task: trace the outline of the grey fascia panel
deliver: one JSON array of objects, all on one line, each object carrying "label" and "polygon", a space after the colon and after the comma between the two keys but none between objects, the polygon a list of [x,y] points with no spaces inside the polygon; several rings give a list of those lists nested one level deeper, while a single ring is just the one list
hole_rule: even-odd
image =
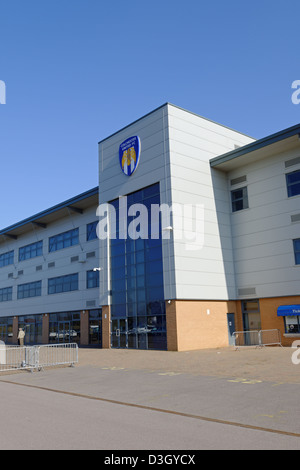
[{"label": "grey fascia panel", "polygon": [[210,160],[210,167],[216,167],[221,164],[252,152],[258,150],[267,146],[281,141],[294,136],[300,133],[300,124],[289,128],[256,141],[245,146],[222,155],[214,158]]}]

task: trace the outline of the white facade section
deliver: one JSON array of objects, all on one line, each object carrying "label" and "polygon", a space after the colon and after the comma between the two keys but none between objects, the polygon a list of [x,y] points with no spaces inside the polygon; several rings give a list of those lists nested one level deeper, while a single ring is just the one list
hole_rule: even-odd
[{"label": "white facade section", "polygon": [[[249,208],[231,214],[232,235],[237,289],[237,298],[257,298],[299,295],[300,285],[300,266],[295,264],[293,244],[294,239],[300,238],[300,222],[292,222],[292,216],[300,213],[300,196],[288,197],[286,179],[286,174],[300,169],[300,163],[291,166],[286,169],[285,162],[300,156],[299,144],[295,148],[275,154],[267,158],[263,158],[248,165],[242,166],[228,173],[228,190],[236,189],[247,185],[248,191]],[[230,181],[241,176],[246,176],[246,182],[231,186]],[[253,293],[241,295],[249,289]]]},{"label": "white facade section", "polygon": [[[2,238],[0,246],[0,255],[14,249],[14,264],[6,266],[0,268],[0,281],[1,289],[8,287],[13,287],[12,301],[0,302],[0,317],[15,315],[30,315],[46,313],[86,310],[92,308],[99,308],[98,288],[86,289],[86,272],[99,265],[99,247],[98,238],[87,242],[87,224],[97,221],[96,212],[97,205],[84,210],[83,214],[79,214],[72,211],[67,215],[48,224],[46,228],[39,228],[30,223],[28,231],[14,240]],[[48,279],[75,273],[79,273],[79,290],[48,295]],[[49,237],[74,229],[79,227],[79,244],[49,253]],[[17,298],[18,285],[42,280],[42,296],[21,299]],[[43,255],[19,262],[19,248],[43,240]]]},{"label": "white facade section", "polygon": [[[235,292],[229,208],[229,198],[226,176],[216,171],[212,178],[209,162],[211,158],[252,142],[251,138],[172,105],[167,104],[103,141],[99,143],[99,171],[100,205],[158,182],[160,183],[161,204],[184,204],[203,205],[205,220],[204,247],[197,251],[187,251],[185,246],[186,240],[176,240],[176,218],[170,240],[163,240],[164,290],[166,299],[227,299]],[[122,173],[119,162],[119,145],[131,136],[139,136],[141,141],[141,154],[139,166],[134,174],[129,177]],[[109,254],[109,242],[103,239],[100,243],[100,266],[102,267],[100,285],[100,305],[110,305]]]},{"label": "white facade section", "polygon": [[[171,186],[172,204],[180,204],[203,205],[204,211],[204,234],[203,245],[195,245],[195,249],[188,249],[186,239],[175,240],[177,234],[173,233],[174,241],[173,248],[174,252],[176,299],[208,299],[221,300],[233,298],[235,291],[235,279],[234,275],[229,207],[229,196],[226,176],[218,172],[211,172],[209,160],[215,156],[229,152],[238,147],[253,142],[253,139],[230,129],[176,107],[170,106],[168,110]],[[196,211],[193,212],[193,220],[183,220],[183,224],[190,224],[196,231]]]}]

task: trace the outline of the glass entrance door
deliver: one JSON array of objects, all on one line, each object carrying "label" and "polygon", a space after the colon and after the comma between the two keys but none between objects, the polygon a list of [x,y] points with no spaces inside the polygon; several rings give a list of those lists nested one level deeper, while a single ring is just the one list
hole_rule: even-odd
[{"label": "glass entrance door", "polygon": [[62,321],[60,322],[58,322],[58,343],[69,343],[70,341],[70,322]]},{"label": "glass entrance door", "polygon": [[111,339],[111,347],[114,348],[128,348],[128,323],[127,318],[120,318],[112,320]]},{"label": "glass entrance door", "polygon": [[28,324],[27,323],[25,330],[25,344],[34,344],[35,340],[35,324],[30,324],[32,323]]}]

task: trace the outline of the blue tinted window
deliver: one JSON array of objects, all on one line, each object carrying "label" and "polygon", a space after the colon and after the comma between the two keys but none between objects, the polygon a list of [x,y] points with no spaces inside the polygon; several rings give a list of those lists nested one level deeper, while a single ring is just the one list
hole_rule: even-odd
[{"label": "blue tinted window", "polygon": [[43,253],[43,241],[41,241],[19,248],[19,261],[22,261],[42,255]]},{"label": "blue tinted window", "polygon": [[79,244],[79,229],[77,228],[72,230],[71,230],[54,236],[49,238],[49,252],[52,252],[65,248],[75,245]]},{"label": "blue tinted window", "polygon": [[93,240],[97,238],[97,234],[96,230],[98,222],[97,221],[92,223],[91,223],[87,225],[87,241]]},{"label": "blue tinted window", "polygon": [[36,282],[29,283],[23,284],[18,286],[18,291],[17,298],[20,299],[28,298],[32,297],[41,296],[41,290],[42,284],[41,280]]},{"label": "blue tinted window", "polygon": [[0,255],[0,267],[2,267],[13,264],[14,262],[14,251],[11,251]]},{"label": "blue tinted window", "polygon": [[[156,223],[153,232],[157,235],[156,239],[149,239],[138,238],[134,240],[130,238],[127,231],[128,238],[124,240],[117,238],[121,232],[118,219],[119,215],[117,210],[117,226],[116,230],[117,239],[112,239],[110,244],[111,256],[111,287],[112,303],[111,307],[112,327],[112,347],[121,347],[151,349],[167,349],[166,338],[165,304],[164,297],[162,251],[161,224],[160,218]],[[151,205],[160,203],[159,183],[150,187],[136,192],[127,196],[127,212],[131,204],[144,204],[148,211],[148,237],[151,237]],[[127,228],[132,221],[136,217],[128,217]],[[118,201],[113,201],[113,207],[118,208]],[[136,218],[141,214],[137,213]]]},{"label": "blue tinted window", "polygon": [[0,289],[0,302],[11,301],[12,299],[12,287],[7,287],[9,288],[4,288]]},{"label": "blue tinted window", "polygon": [[300,195],[300,170],[293,172],[286,175],[287,187],[288,193],[288,197],[292,197],[295,196]]},{"label": "blue tinted window", "polygon": [[296,264],[299,265],[300,265],[300,239],[297,239],[293,241],[294,245],[295,261]]},{"label": "blue tinted window", "polygon": [[48,294],[53,294],[66,292],[78,290],[78,273],[74,274],[48,279]]},{"label": "blue tinted window", "polygon": [[87,288],[94,288],[99,287],[99,271],[94,271],[92,270],[87,272]]}]

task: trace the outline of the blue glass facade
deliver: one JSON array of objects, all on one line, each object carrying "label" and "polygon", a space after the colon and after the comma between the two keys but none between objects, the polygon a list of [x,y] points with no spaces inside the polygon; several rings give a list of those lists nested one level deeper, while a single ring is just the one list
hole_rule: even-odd
[{"label": "blue glass facade", "polygon": [[[116,212],[116,236],[110,242],[112,299],[111,312],[112,327],[111,332],[111,347],[142,349],[156,349],[163,350],[167,349],[166,328],[166,317],[164,297],[161,226],[156,227],[156,238],[151,237],[151,204],[160,204],[159,184],[155,184],[127,196],[127,211],[134,204],[143,204],[148,210],[148,233],[141,235],[138,239],[133,239],[129,236],[124,239],[120,239],[120,215],[119,200],[111,202]],[[127,218],[127,229],[138,215]]]}]

